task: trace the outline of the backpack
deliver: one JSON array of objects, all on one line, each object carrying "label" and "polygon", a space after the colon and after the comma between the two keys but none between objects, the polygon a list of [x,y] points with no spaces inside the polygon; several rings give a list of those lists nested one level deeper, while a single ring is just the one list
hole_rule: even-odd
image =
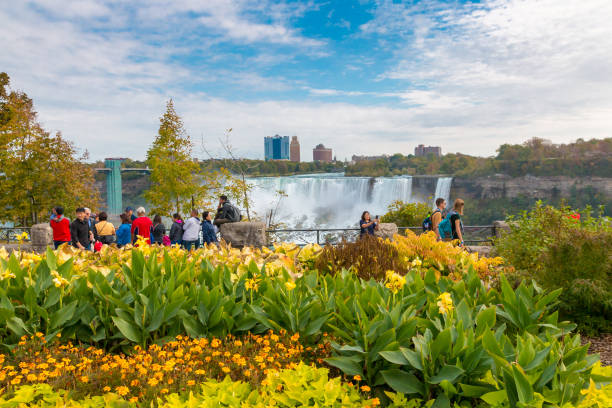
[{"label": "backpack", "polygon": [[432,231],[433,229],[432,216],[437,212],[441,212],[439,208],[437,208],[431,213],[429,213],[427,217],[423,220],[422,225],[423,231]]},{"label": "backpack", "polygon": [[452,233],[451,216],[457,213],[453,211],[450,211],[447,215],[440,223],[438,227],[439,234],[442,239],[448,239],[452,238]]},{"label": "backpack", "polygon": [[233,205],[228,202],[227,204],[226,202],[227,208],[226,213],[227,219],[228,219],[232,222],[239,222],[242,218],[242,217],[239,210]]}]

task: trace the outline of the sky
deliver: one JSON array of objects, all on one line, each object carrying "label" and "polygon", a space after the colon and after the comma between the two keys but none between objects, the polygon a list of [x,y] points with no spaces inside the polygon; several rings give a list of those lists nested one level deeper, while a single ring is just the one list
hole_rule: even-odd
[{"label": "sky", "polygon": [[41,123],[48,131],[59,131],[96,161],[109,156],[143,159],[155,136],[168,99],[172,98],[195,145],[194,154],[205,159],[205,150],[220,156],[219,141],[231,127],[230,142],[239,156],[263,159],[265,135],[298,135],[304,160],[312,160],[311,150],[318,142],[332,148],[339,161],[357,155],[412,154],[417,144],[440,145],[443,151],[489,156],[503,143],[521,143],[532,137],[543,137],[557,143],[612,136],[612,0],[385,1],[313,0],[308,1],[178,0],[0,0],[0,70],[9,73],[12,88],[24,91],[34,99]]}]

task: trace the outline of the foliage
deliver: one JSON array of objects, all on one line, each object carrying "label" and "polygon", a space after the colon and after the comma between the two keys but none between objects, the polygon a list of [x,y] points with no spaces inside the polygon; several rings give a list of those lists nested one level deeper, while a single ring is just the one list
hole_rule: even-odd
[{"label": "foliage", "polygon": [[388,207],[387,213],[381,217],[381,222],[388,223],[395,223],[398,227],[416,226],[421,225],[423,221],[431,211],[430,207],[426,204],[422,203],[412,203],[400,201],[393,201]]},{"label": "foliage", "polygon": [[88,154],[78,156],[76,147],[59,133],[53,135],[45,131],[37,121],[37,115],[34,110],[33,101],[25,93],[8,89],[9,80],[6,74],[2,73],[0,84],[0,219],[13,221],[19,225],[31,225],[48,218],[50,208],[60,204],[65,208],[65,214],[69,216],[78,207],[85,205],[95,209],[98,204],[98,194],[93,184],[94,174],[92,169],[84,163]]},{"label": "foliage", "polygon": [[150,176],[151,187],[145,194],[146,201],[152,206],[151,213],[168,214],[173,212],[186,213],[193,208],[195,197],[197,197],[201,189],[201,181],[198,173],[199,167],[192,157],[193,144],[190,138],[186,133],[181,119],[176,112],[172,98],[166,103],[166,111],[160,119],[158,134],[148,151],[146,163],[151,172]]},{"label": "foliage", "polygon": [[343,242],[335,246],[327,245],[315,262],[315,266],[318,270],[329,273],[349,269],[365,280],[374,279],[382,282],[387,276],[387,271],[391,270],[403,275],[413,269],[423,271],[433,268],[438,274],[449,275],[459,280],[469,267],[473,267],[483,279],[496,275],[502,262],[501,258],[479,258],[477,253],[469,254],[462,249],[448,242],[437,241],[435,234],[429,233],[417,235],[410,231],[406,231],[406,236],[396,235],[393,241],[380,239],[368,236],[355,242]]},{"label": "foliage", "polygon": [[[376,398],[368,399],[360,394],[354,387],[341,383],[339,378],[329,378],[327,369],[311,367],[300,363],[296,368],[270,372],[264,384],[254,389],[247,383],[231,380],[229,376],[222,381],[209,380],[198,386],[199,390],[185,394],[172,393],[161,397],[154,401],[159,408],[202,407],[212,407],[226,406],[247,408],[276,406],[287,407],[319,407],[350,408],[374,407],[380,403]],[[0,404],[4,407],[16,407],[22,404],[33,407],[52,407],[61,406],[78,408],[109,407],[134,407],[138,401],[140,406],[147,406],[147,400],[138,400],[132,397],[129,402],[122,398],[125,390],[119,389],[113,394],[107,393],[102,396],[87,397],[81,400],[73,399],[71,394],[65,391],[54,391],[46,383],[19,387],[13,396],[0,398]]]},{"label": "foliage", "polygon": [[578,212],[568,207],[555,208],[538,203],[531,211],[522,213],[520,217],[510,219],[511,231],[496,242],[497,251],[508,262],[515,266],[519,275],[532,278],[548,290],[564,288],[560,308],[564,315],[579,323],[582,329],[591,332],[611,330],[610,321],[612,317],[612,259],[611,253],[612,243],[612,227],[607,217],[593,216],[589,208]]},{"label": "foliage", "polygon": [[534,138],[519,145],[505,144],[499,147],[497,156],[487,158],[451,153],[438,157],[431,155],[423,157],[407,156],[400,154],[369,160],[359,161],[348,166],[345,171],[346,175],[375,177],[410,174],[423,175],[448,174],[455,176],[480,176],[498,174],[505,174],[515,177],[529,175],[541,176],[564,175],[572,177],[585,176],[609,177],[612,172],[612,138],[586,141],[580,139],[572,143],[555,145],[538,138]]},{"label": "foliage", "polygon": [[[46,341],[53,341],[60,332],[62,341],[81,341],[108,351],[152,350],[167,351],[166,360],[174,358],[181,367],[180,381],[189,381],[189,362],[210,356],[212,365],[214,350],[191,351],[200,340],[187,340],[184,349],[155,349],[178,335],[194,338],[236,336],[283,330],[297,334],[304,347],[313,347],[315,362],[325,354],[325,331],[331,334],[333,355],[324,361],[357,383],[360,390],[383,404],[409,404],[398,395],[386,394],[391,389],[409,396],[411,406],[445,407],[484,404],[506,408],[576,405],[589,398],[583,392],[592,382],[597,391],[611,379],[592,372],[598,356],[587,356],[588,345],[581,346],[579,336],[569,334],[576,326],[559,320],[557,306],[561,290],[549,291],[526,279],[514,289],[502,274],[497,280],[499,288],[491,288],[491,281],[477,271],[479,259],[447,243],[437,243],[431,234],[411,235],[381,242],[395,246],[402,269],[386,271],[379,281],[361,279],[356,272],[332,265],[320,273],[310,267],[321,255],[314,246],[304,253],[291,244],[277,245],[273,251],[208,247],[198,251],[143,246],[121,250],[106,247],[98,254],[61,249],[36,257],[20,253],[0,257],[0,338],[7,347],[20,341],[18,336],[40,332]],[[216,376],[225,366],[234,380],[240,361],[233,349],[218,356],[217,365],[202,368]],[[310,392],[298,378],[287,379],[297,398]],[[260,390],[271,384],[280,394],[290,389],[290,385],[273,381],[271,371]],[[7,378],[22,375],[26,379],[32,368],[15,366],[15,373],[7,372]],[[267,352],[262,369],[269,369],[280,346]],[[127,395],[134,386],[125,383],[117,390]],[[140,362],[126,358],[122,362],[137,369]],[[481,264],[495,269],[496,261],[486,260]],[[308,387],[318,384],[318,380],[307,381]],[[295,361],[278,359],[281,365]],[[300,354],[298,358],[308,360],[307,354]],[[176,401],[187,401],[182,394]]]},{"label": "foliage", "polygon": [[99,395],[108,390],[121,391],[122,396],[129,398],[135,397],[140,401],[152,401],[158,396],[187,389],[195,390],[195,385],[209,379],[222,380],[227,377],[235,381],[240,380],[257,387],[272,370],[297,367],[300,363],[324,358],[329,355],[329,342],[321,343],[320,347],[305,349],[298,341],[299,335],[288,336],[285,331],[279,335],[270,332],[262,336],[250,334],[240,337],[229,336],[223,339],[211,338],[192,339],[180,335],[175,339],[161,345],[151,345],[146,350],[136,345],[129,356],[109,354],[102,349],[74,346],[70,343],[47,346],[42,333],[23,339],[10,355],[0,357],[0,387],[10,394],[18,385],[46,383],[57,389],[70,389],[72,398],[80,398],[86,395]]},{"label": "foliage", "polygon": [[202,168],[207,171],[218,170],[222,168],[226,168],[235,174],[239,172],[239,166],[244,166],[247,170],[248,176],[285,176],[299,174],[327,173],[342,172],[345,164],[336,162],[331,163],[319,162],[301,162],[279,161],[272,160],[268,161],[249,159],[239,159],[240,163],[230,160],[226,160],[215,158],[210,158],[212,159],[201,161]]}]

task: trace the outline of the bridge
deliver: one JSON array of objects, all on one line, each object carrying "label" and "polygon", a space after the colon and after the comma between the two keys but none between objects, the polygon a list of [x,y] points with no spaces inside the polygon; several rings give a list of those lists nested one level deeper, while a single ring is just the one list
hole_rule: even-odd
[{"label": "bridge", "polygon": [[121,162],[127,159],[123,158],[106,158],[104,162],[105,168],[95,168],[95,172],[106,173],[107,205],[109,214],[117,215],[123,212],[122,193],[122,185],[121,172],[132,172],[149,173],[152,171],[147,168],[121,168]]}]

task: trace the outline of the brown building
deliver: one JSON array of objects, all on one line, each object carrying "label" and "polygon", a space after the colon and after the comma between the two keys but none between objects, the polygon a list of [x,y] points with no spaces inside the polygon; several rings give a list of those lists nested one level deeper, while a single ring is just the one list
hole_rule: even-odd
[{"label": "brown building", "polygon": [[300,145],[297,136],[292,136],[290,144],[290,161],[295,162],[300,162]]},{"label": "brown building", "polygon": [[313,150],[313,161],[328,162],[332,162],[332,150],[331,148],[327,148],[322,144],[318,144]]},{"label": "brown building", "polygon": [[441,157],[441,147],[435,146],[424,146],[422,143],[415,148],[415,156],[419,157],[422,156],[426,156],[430,154],[432,154],[437,157]]}]

